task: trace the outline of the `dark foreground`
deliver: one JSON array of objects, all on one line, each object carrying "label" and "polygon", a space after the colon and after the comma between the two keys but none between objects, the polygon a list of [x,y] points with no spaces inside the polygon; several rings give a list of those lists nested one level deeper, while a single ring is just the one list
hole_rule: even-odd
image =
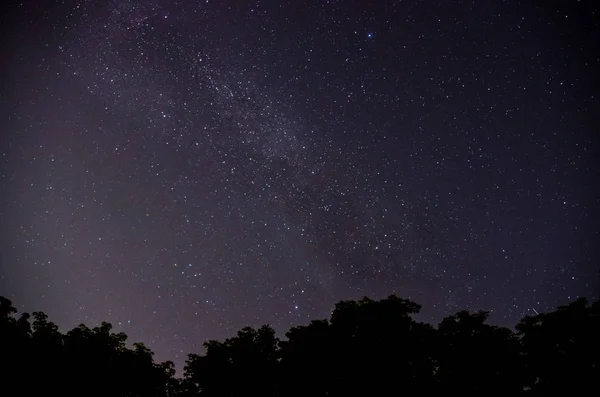
[{"label": "dark foreground", "polygon": [[412,316],[421,308],[414,302],[391,296],[383,300],[342,301],[336,305],[330,320],[316,320],[306,326],[294,327],[286,333],[287,340],[278,340],[272,327],[242,328],[233,339],[205,342],[205,355],[189,354],[183,378],[176,378],[172,362],[154,363],[152,352],[140,342],[127,347],[125,333],[111,333],[111,325],[106,323],[94,328],[81,325],[64,334],[41,312],[17,314],[9,299],[0,297],[0,348],[2,396],[32,395],[91,396],[390,396],[431,393],[459,395],[535,396],[588,394],[597,389],[595,381],[600,378],[600,302],[590,305],[582,298],[553,312],[522,319],[514,330],[486,324],[487,313],[462,311],[445,319],[436,327],[415,321]]}]

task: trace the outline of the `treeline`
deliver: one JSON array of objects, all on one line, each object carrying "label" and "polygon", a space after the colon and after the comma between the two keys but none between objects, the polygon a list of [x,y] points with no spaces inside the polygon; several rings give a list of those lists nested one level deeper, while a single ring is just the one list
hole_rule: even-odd
[{"label": "treeline", "polygon": [[278,340],[272,327],[244,328],[234,337],[221,341],[206,341],[204,355],[189,354],[182,378],[176,377],[173,362],[154,363],[152,351],[139,342],[127,348],[125,334],[111,332],[111,325],[105,322],[94,328],[81,325],[64,334],[41,312],[19,315],[8,299],[0,297],[0,367],[2,396],[40,395],[63,396],[177,396],[380,396],[440,393],[458,395],[585,395],[597,391],[600,372],[600,302],[589,305],[584,297],[552,312],[524,318],[516,325],[515,330],[486,324],[488,313],[462,311],[446,318],[436,327],[413,320],[421,307],[414,302],[391,296],[382,300],[341,301],[336,305],[329,320],[316,320],[305,326],[294,327],[286,333],[286,340]]}]

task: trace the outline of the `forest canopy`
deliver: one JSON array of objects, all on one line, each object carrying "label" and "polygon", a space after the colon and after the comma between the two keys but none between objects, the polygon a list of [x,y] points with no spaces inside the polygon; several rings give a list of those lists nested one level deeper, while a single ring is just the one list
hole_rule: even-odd
[{"label": "forest canopy", "polygon": [[127,346],[127,334],[113,332],[111,324],[104,322],[92,328],[82,324],[64,334],[41,312],[18,314],[9,299],[0,296],[0,359],[2,363],[2,396],[23,395],[23,387],[29,395],[94,396],[303,396],[398,395],[405,393],[449,393],[467,395],[523,395],[534,396],[585,393],[595,389],[600,370],[600,302],[589,305],[584,297],[550,312],[524,318],[512,329],[487,324],[488,312],[461,311],[445,318],[436,327],[413,319],[421,307],[416,303],[393,295],[378,301],[367,298],[337,303],[329,320],[315,320],[306,325],[291,328],[280,341],[272,327],[265,325],[259,328],[245,327],[234,336],[221,341],[206,341],[204,354],[189,354],[182,377],[177,376],[172,362],[155,363],[151,350],[142,343]]}]

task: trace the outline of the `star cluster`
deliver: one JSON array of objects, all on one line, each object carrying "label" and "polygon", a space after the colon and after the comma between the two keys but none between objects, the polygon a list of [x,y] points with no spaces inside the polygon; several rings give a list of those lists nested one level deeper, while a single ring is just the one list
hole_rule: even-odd
[{"label": "star cluster", "polygon": [[4,16],[1,159],[1,292],[25,310],[45,310],[62,327],[105,320],[156,350],[158,358],[182,362],[188,352],[199,352],[206,338],[225,338],[243,326],[270,323],[279,331],[326,316],[337,300],[398,294],[423,304],[422,319],[434,322],[458,309],[489,309],[495,322],[511,324],[533,310],[542,311],[581,296],[596,297],[600,287],[598,268],[598,98],[600,59],[592,46],[598,30],[598,7],[592,0],[555,6],[546,2],[394,1],[104,1],[68,0],[51,4],[12,4]]}]

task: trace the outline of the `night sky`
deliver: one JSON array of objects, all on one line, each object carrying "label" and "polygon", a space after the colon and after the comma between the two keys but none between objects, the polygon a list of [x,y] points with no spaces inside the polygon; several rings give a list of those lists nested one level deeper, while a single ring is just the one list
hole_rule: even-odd
[{"label": "night sky", "polygon": [[3,3],[0,63],[0,291],[22,311],[43,310],[65,331],[82,322],[93,327],[104,319],[155,351],[157,360],[175,360],[179,369],[188,352],[202,353],[204,340],[228,338],[245,325],[271,324],[281,335],[292,326],[327,317],[336,301],[367,296],[378,299],[394,293],[424,305],[419,320],[435,323],[460,309],[487,309],[496,324],[512,325],[525,315],[549,310],[583,296],[596,299],[600,290],[599,256],[600,54],[598,50],[600,7],[597,1],[368,1],[66,0]]}]

